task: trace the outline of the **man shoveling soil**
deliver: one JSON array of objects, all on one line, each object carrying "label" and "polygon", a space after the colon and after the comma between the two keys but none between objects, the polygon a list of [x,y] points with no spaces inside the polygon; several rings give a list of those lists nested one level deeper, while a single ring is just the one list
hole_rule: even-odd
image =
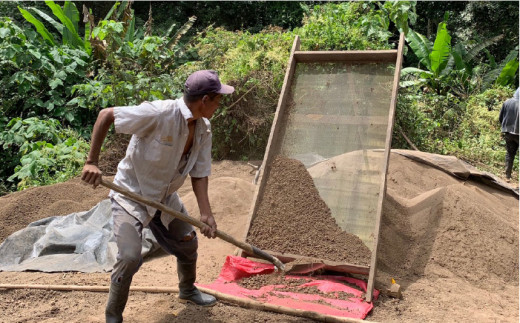
[{"label": "man shoveling soil", "polygon": [[[176,192],[182,185],[188,174],[191,176],[193,190],[196,196],[201,215],[200,220],[207,225],[200,230],[207,237],[214,238],[217,226],[210,207],[208,195],[208,179],[211,167],[211,133],[209,120],[217,108],[223,94],[230,94],[234,91],[233,87],[221,84],[216,71],[197,71],[189,76],[185,84],[184,97],[180,99],[149,102],[137,106],[109,108],[101,111],[94,126],[90,153],[82,174],[82,179],[95,187],[101,183],[101,172],[98,167],[98,158],[101,146],[112,123],[115,125],[116,132],[133,135],[128,147],[125,158],[120,162],[114,182],[125,189],[162,203],[179,212],[188,214]],[[111,276],[110,293],[105,313],[107,322],[121,322],[133,275],[138,271],[142,263],[141,250],[141,235],[143,227],[148,225],[162,248],[169,253],[177,257],[177,268],[179,279],[179,300],[205,306],[215,305],[216,301],[214,297],[201,292],[195,287],[198,240],[192,226],[154,208],[143,206],[126,198],[126,197],[113,191],[110,193],[114,222],[114,232],[118,248],[117,261]]]}]

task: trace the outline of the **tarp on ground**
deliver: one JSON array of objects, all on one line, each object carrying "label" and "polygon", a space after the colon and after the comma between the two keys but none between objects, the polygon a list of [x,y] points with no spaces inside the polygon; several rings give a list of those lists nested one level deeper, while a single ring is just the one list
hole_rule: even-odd
[{"label": "tarp on ground", "polygon": [[[199,286],[237,297],[285,307],[307,311],[311,311],[327,315],[360,319],[364,319],[373,307],[372,303],[365,302],[363,298],[368,284],[365,281],[350,277],[325,275],[307,276],[293,276],[289,275],[283,276],[288,285],[280,284],[263,286],[259,289],[254,290],[239,286],[238,280],[251,276],[274,274],[274,265],[261,263],[237,256],[228,256],[219,276],[214,283],[207,285],[197,284]],[[317,289],[318,293],[304,293],[303,291],[309,287]],[[374,299],[378,299],[379,292],[374,290]],[[305,281],[297,286],[293,285],[295,281]],[[286,286],[291,285],[291,291],[287,291]],[[298,292],[300,288],[303,292]],[[340,293],[344,297],[339,297]]]},{"label": "tarp on ground", "polygon": [[[42,219],[32,223],[27,227],[12,234],[0,245],[0,271],[33,271],[54,272],[73,271],[90,273],[95,272],[107,272],[113,269],[117,253],[117,247],[114,239],[113,228],[113,219],[111,215],[111,203],[107,198],[88,211],[74,213],[64,216],[56,216]],[[158,249],[158,244],[150,230],[145,227],[143,234],[142,253],[143,257]]]}]

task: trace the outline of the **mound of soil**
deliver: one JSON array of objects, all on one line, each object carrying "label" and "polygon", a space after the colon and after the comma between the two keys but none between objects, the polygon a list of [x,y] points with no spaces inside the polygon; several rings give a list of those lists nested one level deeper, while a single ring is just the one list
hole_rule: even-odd
[{"label": "mound of soil", "polygon": [[[395,276],[408,278],[420,275],[432,277],[457,276],[485,289],[494,289],[497,283],[518,283],[519,268],[518,257],[519,252],[518,219],[518,200],[512,195],[472,181],[461,181],[441,171],[409,160],[405,157],[393,155],[389,173],[387,193],[384,206],[380,247],[378,253],[379,272],[389,271]],[[421,177],[410,178],[415,174],[421,174]],[[427,180],[434,177],[433,181]]]},{"label": "mound of soil", "polygon": [[493,321],[518,322],[519,229],[518,224],[519,206],[517,196],[473,181],[461,181],[439,170],[397,154],[391,154],[387,180],[387,193],[384,201],[378,253],[376,288],[385,291],[393,277],[403,288],[404,300],[396,300],[383,295],[375,303],[375,307],[368,320],[391,322],[414,321],[443,321],[442,316],[450,321]]},{"label": "mound of soil", "polygon": [[40,219],[53,216],[66,215],[75,212],[79,212],[88,210],[104,199],[108,197],[109,190],[103,187],[99,187],[95,189],[87,185],[83,185],[81,179],[74,179],[67,182],[48,186],[31,188],[0,197],[0,242],[13,233],[24,228],[30,223]]},{"label": "mound of soil", "polygon": [[370,265],[371,252],[357,236],[343,231],[337,224],[328,207],[321,198],[312,178],[303,164],[297,160],[279,156],[273,161],[263,196],[250,228],[248,236],[248,241],[262,249],[278,252],[294,254],[334,261],[363,265]]}]

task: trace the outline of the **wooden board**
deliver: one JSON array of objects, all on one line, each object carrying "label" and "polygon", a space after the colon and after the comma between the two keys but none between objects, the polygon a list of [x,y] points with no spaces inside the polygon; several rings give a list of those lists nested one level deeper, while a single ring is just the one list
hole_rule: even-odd
[{"label": "wooden board", "polygon": [[377,213],[376,224],[374,230],[374,247],[371,260],[370,270],[367,288],[366,300],[370,302],[372,301],[374,284],[377,264],[377,250],[379,242],[379,234],[380,230],[383,201],[386,191],[386,177],[388,169],[388,164],[391,146],[393,126],[394,124],[394,118],[398,92],[403,53],[404,39],[404,33],[401,33],[400,38],[393,85],[387,133],[387,141],[385,145],[385,162],[382,174]]},{"label": "wooden board", "polygon": [[359,64],[376,61],[381,62],[396,62],[397,50],[368,50],[366,51],[324,51],[320,52],[316,51],[302,51],[296,52],[294,57],[297,62],[330,62],[339,61],[343,62],[347,61]]}]

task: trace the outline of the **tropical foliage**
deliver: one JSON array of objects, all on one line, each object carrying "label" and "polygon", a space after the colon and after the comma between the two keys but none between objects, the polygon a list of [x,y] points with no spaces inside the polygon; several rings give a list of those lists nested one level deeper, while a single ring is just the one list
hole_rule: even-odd
[{"label": "tropical foliage", "polygon": [[446,22],[441,22],[438,26],[436,37],[433,43],[424,36],[410,29],[406,37],[410,47],[424,68],[408,67],[402,69],[402,77],[412,74],[416,77],[412,80],[404,81],[400,84],[405,87],[415,85],[419,85],[438,94],[446,95],[449,91],[460,96],[466,96],[487,89],[494,83],[501,85],[513,84],[518,70],[518,46],[499,64],[495,64],[495,59],[487,52],[489,61],[488,65],[478,64],[476,57],[488,47],[503,38],[502,34],[467,48],[461,43],[452,46],[450,34]]},{"label": "tropical foliage", "polygon": [[[295,35],[300,35],[302,50],[356,50],[396,48],[399,32],[404,32],[410,50],[406,51],[393,143],[394,147],[409,147],[404,135],[422,150],[455,155],[497,173],[504,153],[496,119],[501,102],[511,95],[518,82],[518,4],[446,4],[451,15],[438,18],[436,5],[406,1],[317,3],[313,2],[246,2],[240,3],[214,2],[113,2],[80,2],[62,2],[0,2],[0,179],[0,192],[61,181],[78,174],[88,148],[87,141],[99,110],[110,106],[138,104],[143,101],[179,97],[185,78],[193,71],[204,68],[218,70],[223,81],[236,86],[235,94],[226,97],[213,119],[214,145],[213,158],[260,159],[264,151],[283,80],[288,57]],[[482,17],[482,8],[491,8],[517,25],[499,32],[473,24],[474,33],[460,26],[465,17]],[[437,33],[430,36],[429,26],[432,20],[438,26]],[[488,13],[496,25],[501,18],[494,13]]]},{"label": "tropical foliage", "polygon": [[[481,93],[471,95],[465,99],[461,99],[449,93],[445,96],[432,93],[418,95],[409,89],[402,90],[399,95],[396,114],[396,127],[394,127],[393,146],[401,148],[411,148],[404,138],[403,133],[419,150],[429,152],[456,156],[483,170],[485,170],[501,176],[505,158],[505,143],[502,138],[498,116],[502,103],[513,95],[514,90],[508,87],[495,85]],[[518,169],[518,163],[515,163],[515,169]]]}]

